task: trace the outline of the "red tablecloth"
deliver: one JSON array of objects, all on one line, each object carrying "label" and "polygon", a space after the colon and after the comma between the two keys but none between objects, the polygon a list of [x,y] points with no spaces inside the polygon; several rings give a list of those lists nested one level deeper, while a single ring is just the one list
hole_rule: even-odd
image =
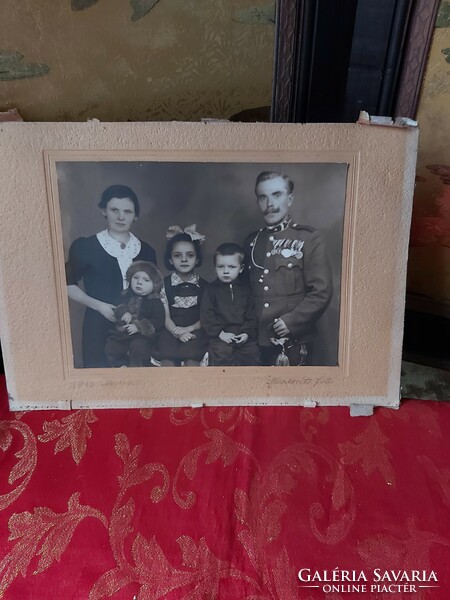
[{"label": "red tablecloth", "polygon": [[372,598],[449,599],[450,590],[450,403],[404,401],[399,411],[378,408],[374,417],[350,418],[348,408],[223,408],[9,413],[3,386],[0,430],[1,488],[0,594],[7,599],[105,599],[266,600]]}]

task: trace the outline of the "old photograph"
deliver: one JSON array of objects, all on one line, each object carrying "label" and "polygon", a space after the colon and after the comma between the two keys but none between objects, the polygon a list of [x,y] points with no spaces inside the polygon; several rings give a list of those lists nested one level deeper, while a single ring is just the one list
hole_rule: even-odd
[{"label": "old photograph", "polygon": [[342,278],[344,220],[348,163],[175,162],[57,160],[56,171],[70,319],[73,364],[74,368],[276,366],[337,366],[338,360]]}]

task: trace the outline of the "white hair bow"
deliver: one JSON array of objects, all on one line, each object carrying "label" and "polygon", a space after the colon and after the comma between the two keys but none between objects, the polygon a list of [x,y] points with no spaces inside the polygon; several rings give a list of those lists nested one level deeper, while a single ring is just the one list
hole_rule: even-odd
[{"label": "white hair bow", "polygon": [[201,234],[196,231],[196,224],[192,224],[183,229],[177,225],[170,226],[167,231],[166,236],[167,239],[171,239],[176,235],[184,233],[190,236],[192,241],[198,241],[202,244],[205,240],[205,235]]}]

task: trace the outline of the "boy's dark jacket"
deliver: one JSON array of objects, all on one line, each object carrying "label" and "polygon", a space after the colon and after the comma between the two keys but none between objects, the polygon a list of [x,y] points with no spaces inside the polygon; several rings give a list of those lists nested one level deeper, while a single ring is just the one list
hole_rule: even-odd
[{"label": "boy's dark jacket", "polygon": [[253,297],[250,288],[246,282],[239,278],[231,284],[224,283],[217,279],[210,283],[204,292],[201,304],[201,324],[210,338],[217,338],[223,330],[234,334],[247,333],[250,339],[255,339],[257,334],[257,324],[255,307]]},{"label": "boy's dark jacket", "polygon": [[165,321],[165,313],[163,305],[159,295],[154,294],[144,297],[138,296],[128,288],[122,295],[122,303],[115,308],[114,313],[117,320],[116,329],[120,333],[125,332],[126,325],[121,321],[122,316],[128,312],[133,316],[130,324],[135,324],[140,334],[147,338],[150,338],[163,329]]}]

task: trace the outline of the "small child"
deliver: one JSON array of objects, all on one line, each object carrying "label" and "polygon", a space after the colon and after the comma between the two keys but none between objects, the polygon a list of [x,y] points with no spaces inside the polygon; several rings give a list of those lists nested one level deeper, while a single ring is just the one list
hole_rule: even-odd
[{"label": "small child", "polygon": [[160,296],[163,279],[159,269],[152,263],[144,261],[136,261],[131,264],[126,273],[126,278],[130,286],[122,294],[123,302],[114,309],[114,315],[117,322],[107,339],[105,349],[106,356],[111,366],[116,367],[124,366],[135,367],[150,366],[152,354],[158,334],[164,328],[165,312]]},{"label": "small child", "polygon": [[160,335],[158,343],[158,358],[161,362],[161,366],[199,366],[206,352],[208,340],[206,335],[200,324],[200,306],[202,295],[208,283],[194,272],[202,264],[202,253],[201,244],[205,239],[203,235],[196,231],[196,226],[192,225],[182,230],[177,226],[170,227],[166,235],[168,241],[164,258],[165,267],[172,273],[164,278],[164,289],[161,296],[163,301],[166,313],[165,328]]},{"label": "small child", "polygon": [[257,335],[257,322],[254,302],[250,288],[239,276],[244,268],[243,260],[244,254],[243,249],[236,243],[224,243],[217,248],[214,257],[214,261],[217,278],[207,288],[204,293],[201,308],[201,323],[209,338],[209,365],[216,366],[253,366],[259,364],[259,348],[256,341]]}]

